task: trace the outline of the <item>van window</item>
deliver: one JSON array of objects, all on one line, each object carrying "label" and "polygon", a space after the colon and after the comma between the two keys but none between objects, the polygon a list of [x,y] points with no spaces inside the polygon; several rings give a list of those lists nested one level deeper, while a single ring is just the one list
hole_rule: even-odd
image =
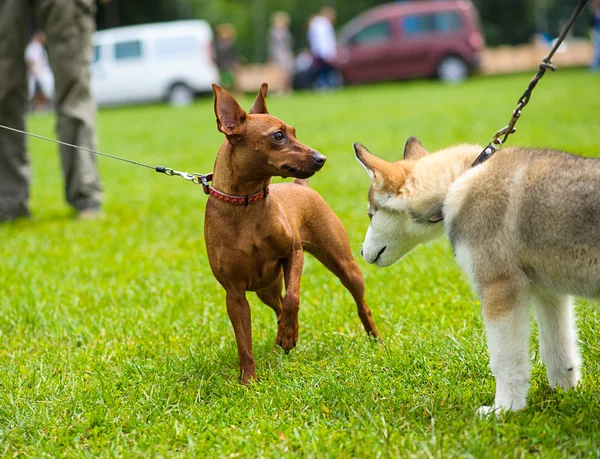
[{"label": "van window", "polygon": [[141,42],[138,40],[133,41],[119,42],[115,43],[115,59],[118,60],[133,59],[141,57]]},{"label": "van window", "polygon": [[349,41],[353,44],[369,44],[369,43],[385,41],[389,39],[391,35],[390,25],[389,21],[380,21],[367,26],[352,37]]},{"label": "van window", "polygon": [[198,53],[200,49],[198,38],[194,36],[182,36],[180,37],[158,38],[155,43],[155,54],[159,57],[169,57],[194,54]]},{"label": "van window", "polygon": [[445,12],[434,15],[434,31],[443,33],[456,31],[460,30],[462,25],[460,13],[456,12]]},{"label": "van window", "polygon": [[450,11],[431,14],[411,15],[402,18],[402,28],[406,36],[418,36],[430,33],[450,33],[461,29],[461,17],[459,13],[455,11]]}]

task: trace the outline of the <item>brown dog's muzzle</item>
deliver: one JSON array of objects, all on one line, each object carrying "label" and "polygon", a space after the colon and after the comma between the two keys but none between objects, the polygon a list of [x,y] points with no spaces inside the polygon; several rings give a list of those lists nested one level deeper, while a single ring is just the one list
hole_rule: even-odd
[{"label": "brown dog's muzzle", "polygon": [[281,169],[284,173],[285,178],[289,176],[302,179],[311,177],[322,168],[326,161],[326,157],[315,150],[311,150],[309,155],[304,158],[301,163],[293,166],[286,164],[282,165]]}]

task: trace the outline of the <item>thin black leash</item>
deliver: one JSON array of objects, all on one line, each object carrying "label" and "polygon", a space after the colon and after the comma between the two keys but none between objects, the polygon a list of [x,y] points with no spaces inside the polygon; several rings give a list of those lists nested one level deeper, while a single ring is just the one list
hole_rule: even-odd
[{"label": "thin black leash", "polygon": [[539,70],[530,82],[528,87],[518,101],[516,109],[514,110],[509,124],[497,132],[489,143],[472,164],[472,168],[484,162],[500,149],[507,139],[509,135],[516,131],[515,126],[522,113],[523,108],[526,106],[530,99],[533,91],[540,80],[548,69],[555,71],[556,67],[551,61],[553,56],[560,46],[576,21],[583,11],[589,0],[580,0],[569,20],[565,25],[555,44],[551,50],[548,56],[543,59],[539,65]]},{"label": "thin black leash", "polygon": [[182,172],[163,166],[154,166],[131,160],[108,154],[95,150],[81,146],[76,145],[43,136],[14,128],[0,124],[0,128],[44,140],[76,149],[84,150],[94,154],[129,163],[135,165],[155,170],[157,172],[162,173],[168,176],[172,176],[176,175],[198,184],[202,183],[202,179],[211,174],[203,174]]}]

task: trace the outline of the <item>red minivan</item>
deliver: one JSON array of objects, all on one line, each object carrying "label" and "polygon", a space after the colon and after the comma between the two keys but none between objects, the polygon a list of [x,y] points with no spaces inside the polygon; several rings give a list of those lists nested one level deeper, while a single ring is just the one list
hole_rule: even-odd
[{"label": "red minivan", "polygon": [[480,29],[477,11],[470,0],[432,0],[430,1],[414,1],[386,4],[366,11],[342,28],[338,40],[338,65],[345,82],[349,84],[420,77],[436,76],[443,81],[456,82],[464,79],[479,66],[479,54],[485,43]]}]

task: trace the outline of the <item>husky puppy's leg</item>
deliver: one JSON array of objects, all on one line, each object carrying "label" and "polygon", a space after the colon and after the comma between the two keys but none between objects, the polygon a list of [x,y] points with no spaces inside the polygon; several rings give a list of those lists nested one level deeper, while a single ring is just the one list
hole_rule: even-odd
[{"label": "husky puppy's leg", "polygon": [[535,292],[533,298],[536,319],[538,323],[539,335],[540,353],[543,361],[546,366],[549,384],[553,388],[558,385],[566,390],[576,386],[580,378],[580,368],[581,362],[577,342],[577,334],[573,310],[573,300],[571,296],[547,293]]},{"label": "husky puppy's leg", "polygon": [[517,280],[506,277],[482,286],[482,310],[486,327],[491,369],[496,379],[496,392],[493,406],[483,406],[479,409],[479,413],[484,415],[503,410],[520,410],[526,406],[526,399],[529,382],[529,341],[530,331],[529,322],[528,293],[527,288]]}]

